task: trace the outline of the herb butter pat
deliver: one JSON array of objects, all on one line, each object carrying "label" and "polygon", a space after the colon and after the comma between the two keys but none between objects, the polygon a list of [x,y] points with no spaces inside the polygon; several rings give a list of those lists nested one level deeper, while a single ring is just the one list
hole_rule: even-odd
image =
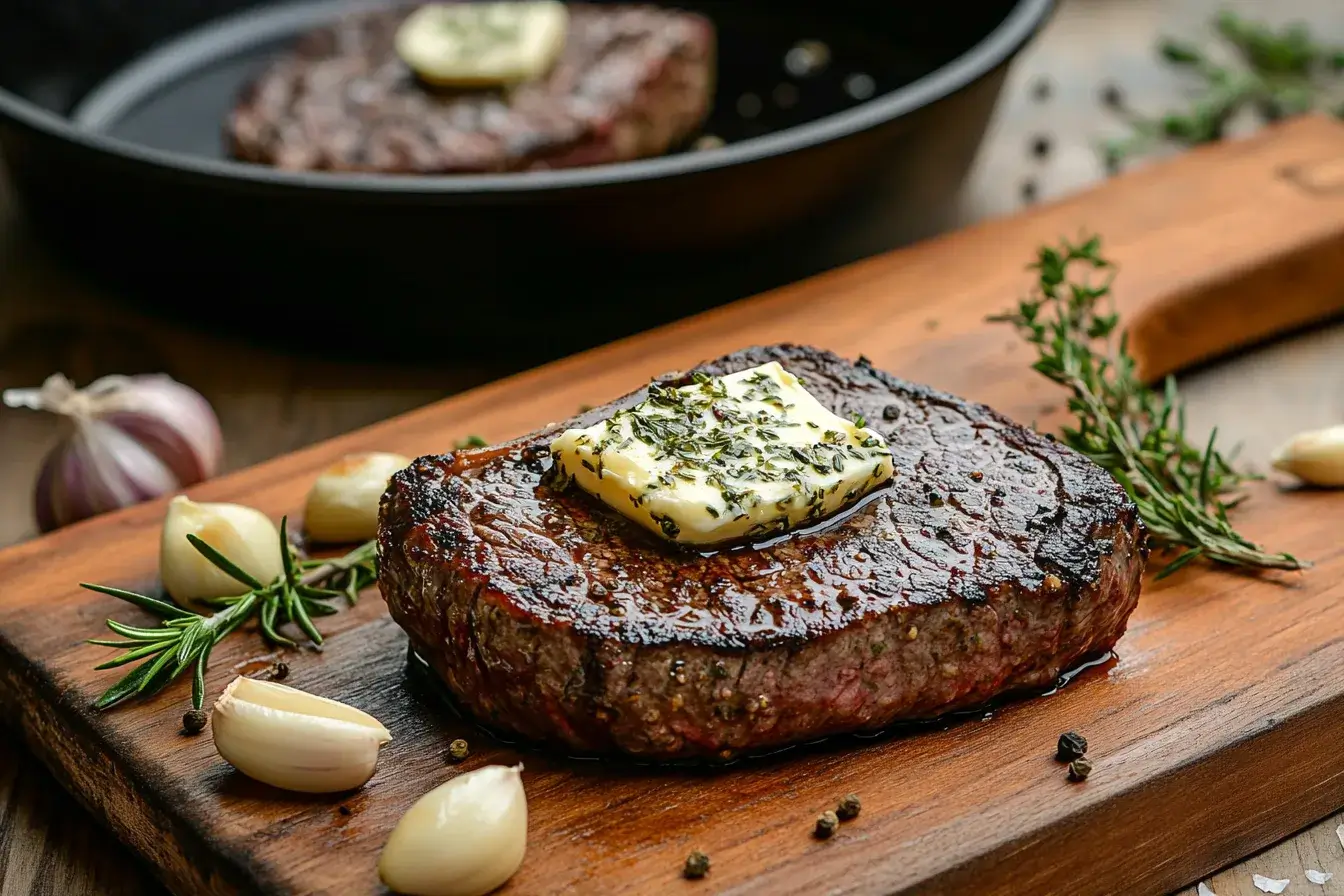
[{"label": "herb butter pat", "polygon": [[478,87],[519,83],[540,78],[552,67],[564,47],[568,30],[568,9],[558,0],[512,0],[508,2],[469,2],[435,3],[420,7],[406,18],[395,36],[395,48],[401,59],[427,83],[450,87]]},{"label": "herb butter pat", "polygon": [[651,384],[647,400],[589,428],[567,430],[550,445],[558,473],[630,519],[675,542],[699,545],[766,537],[818,521],[858,500],[894,476],[891,452],[881,437],[858,420],[849,422],[831,412],[806,390],[801,380],[774,362],[717,378],[698,374],[690,385],[674,387]]}]

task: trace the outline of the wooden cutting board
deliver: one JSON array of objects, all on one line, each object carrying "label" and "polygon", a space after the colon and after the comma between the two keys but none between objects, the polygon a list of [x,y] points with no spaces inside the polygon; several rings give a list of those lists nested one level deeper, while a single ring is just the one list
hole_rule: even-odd
[{"label": "wooden cutting board", "polygon": [[[209,738],[179,735],[185,682],[142,704],[100,714],[89,705],[116,675],[91,671],[108,651],[84,644],[109,616],[144,625],[138,611],[75,587],[80,580],[139,588],[153,581],[162,501],[94,520],[0,553],[0,703],[31,746],[86,805],[149,860],[177,893],[375,893],[377,853],[401,813],[428,788],[486,762],[524,762],[531,823],[528,860],[504,893],[1135,893],[1171,891],[1344,806],[1344,492],[1285,491],[1264,483],[1235,519],[1249,534],[1317,563],[1307,574],[1253,577],[1196,566],[1164,582],[1150,582],[1115,659],[1054,695],[1007,705],[987,719],[898,739],[845,740],[714,771],[668,770],[614,761],[577,761],[499,744],[443,711],[432,691],[405,671],[405,639],[373,592],[355,609],[324,620],[327,649],[273,654],[253,635],[234,636],[216,650],[207,683],[212,698],[239,671],[261,670],[282,654],[292,670],[288,683],[366,708],[394,733],[372,782],[356,793],[331,798],[286,795],[240,777],[218,758]],[[195,499],[244,501],[277,516],[296,513],[316,471],[346,451],[381,448],[411,455],[441,451],[468,432],[503,440],[623,393],[656,375],[753,343],[799,341],[870,358],[881,368],[986,402],[1024,422],[1057,423],[1061,394],[1027,369],[1032,357],[1005,328],[983,318],[1010,305],[1031,282],[1023,268],[1041,243],[1095,229],[1121,268],[1116,293],[1146,372],[1156,376],[1344,310],[1344,124],[1304,118],[1250,140],[1195,152],[1050,207],[976,227],[541,368],[190,490]],[[1087,734],[1097,771],[1084,785],[1069,784],[1052,754],[1056,736],[1069,728]],[[814,817],[850,790],[863,796],[863,814],[827,843],[809,837]],[[710,878],[693,884],[678,878],[684,855],[694,847],[713,856]],[[461,767],[444,763],[445,746],[455,736],[467,736],[475,750]]]}]

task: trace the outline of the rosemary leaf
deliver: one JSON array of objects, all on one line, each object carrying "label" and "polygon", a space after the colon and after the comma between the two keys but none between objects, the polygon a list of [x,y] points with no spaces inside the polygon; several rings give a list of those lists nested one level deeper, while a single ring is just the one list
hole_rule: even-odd
[{"label": "rosemary leaf", "polygon": [[106,623],[107,627],[115,633],[137,641],[158,642],[175,639],[176,636],[171,628],[152,629],[146,629],[129,626],[109,619]]},{"label": "rosemary leaf", "polygon": [[1098,236],[1079,243],[1042,247],[1032,268],[1038,275],[1037,288],[1012,311],[989,319],[1013,325],[1021,337],[1038,350],[1033,369],[1071,392],[1068,406],[1077,422],[1062,429],[1063,442],[1105,468],[1129,494],[1158,548],[1182,551],[1158,576],[1166,577],[1199,558],[1230,566],[1298,570],[1310,565],[1290,555],[1266,551],[1243,536],[1230,525],[1226,513],[1246,496],[1231,494],[1253,476],[1238,472],[1216,445],[1216,429],[1201,450],[1188,442],[1184,409],[1173,378],[1168,377],[1160,394],[1142,382],[1124,334],[1117,336],[1119,318],[1111,300],[1112,263],[1102,258]]},{"label": "rosemary leaf", "polygon": [[[189,533],[185,536],[191,545],[217,568],[254,591],[258,591],[264,588],[263,584],[250,574],[236,565],[213,547],[193,533]],[[287,550],[281,552],[287,555]]]},{"label": "rosemary leaf", "polygon": [[121,666],[139,659],[156,654],[167,649],[168,645],[161,643],[150,644],[127,652],[113,659],[96,666],[95,670],[103,670]]},{"label": "rosemary leaf", "polygon": [[163,618],[186,618],[195,615],[189,611],[168,602],[142,594],[112,587],[80,582],[80,587],[120,599],[129,602]]},{"label": "rosemary leaf", "polygon": [[203,708],[205,683],[204,679],[209,651],[204,651],[198,656],[193,676],[191,701],[194,709],[199,710]]}]

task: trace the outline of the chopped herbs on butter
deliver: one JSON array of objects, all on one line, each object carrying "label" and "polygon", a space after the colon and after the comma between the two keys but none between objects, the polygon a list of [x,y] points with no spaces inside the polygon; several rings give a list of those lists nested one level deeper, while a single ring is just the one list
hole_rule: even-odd
[{"label": "chopped herbs on butter", "polygon": [[691,384],[678,387],[652,383],[645,401],[590,428],[567,430],[550,445],[562,481],[573,482],[621,513],[670,540],[701,545],[747,538],[763,538],[818,521],[862,497],[894,476],[891,453],[879,433],[866,428],[862,415],[846,421],[820,404],[795,376],[775,362],[718,378],[696,373]]}]

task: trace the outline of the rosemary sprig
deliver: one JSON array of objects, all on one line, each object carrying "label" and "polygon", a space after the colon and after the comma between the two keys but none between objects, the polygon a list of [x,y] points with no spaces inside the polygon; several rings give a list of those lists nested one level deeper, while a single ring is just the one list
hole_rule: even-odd
[{"label": "rosemary sprig", "polygon": [[[1251,476],[1238,472],[1215,445],[1216,429],[1201,449],[1187,440],[1184,407],[1171,376],[1160,393],[1148,387],[1140,378],[1123,333],[1118,336],[1119,318],[1110,300],[1113,265],[1102,257],[1098,236],[1079,243],[1041,248],[1033,269],[1040,277],[1033,294],[1019,303],[1016,310],[990,319],[1011,324],[1039,353],[1033,369],[1071,391],[1068,408],[1078,418],[1075,426],[1063,428],[1063,441],[1110,472],[1130,496],[1159,548],[1182,550],[1158,575],[1167,576],[1199,557],[1233,566],[1299,570],[1308,565],[1285,553],[1269,553],[1233,530],[1226,513],[1245,497],[1226,498]],[[1083,277],[1071,276],[1076,268],[1084,269]]]},{"label": "rosemary sprig", "polygon": [[1147,152],[1165,142],[1187,146],[1220,140],[1229,121],[1244,109],[1255,109],[1264,120],[1271,121],[1316,110],[1344,117],[1344,46],[1330,46],[1316,41],[1304,25],[1294,23],[1278,31],[1259,23],[1247,21],[1225,9],[1214,18],[1213,28],[1234,51],[1239,63],[1233,67],[1218,64],[1201,48],[1187,41],[1169,38],[1161,40],[1158,51],[1166,62],[1197,75],[1202,81],[1202,89],[1188,110],[1169,112],[1155,119],[1128,113],[1133,134],[1103,145],[1106,164],[1113,171],[1126,158]]},{"label": "rosemary sprig", "polygon": [[162,619],[156,629],[131,626],[109,619],[105,625],[124,640],[92,639],[90,644],[125,649],[124,653],[96,667],[99,671],[142,661],[95,702],[95,708],[107,709],[132,697],[152,695],[191,668],[192,672],[192,705],[196,710],[203,707],[205,673],[212,648],[255,615],[263,638],[276,645],[295,646],[297,642],[279,632],[278,626],[294,623],[315,646],[323,641],[311,618],[338,612],[328,601],[344,596],[351,605],[357,601],[360,590],[376,582],[376,542],[370,541],[335,559],[299,559],[287,536],[287,520],[281,520],[280,533],[284,572],[270,583],[261,583],[197,536],[187,535],[190,544],[216,567],[250,589],[242,595],[208,601],[218,610],[208,617],[155,597],[102,585],[82,583],[82,587],[132,603]]}]

